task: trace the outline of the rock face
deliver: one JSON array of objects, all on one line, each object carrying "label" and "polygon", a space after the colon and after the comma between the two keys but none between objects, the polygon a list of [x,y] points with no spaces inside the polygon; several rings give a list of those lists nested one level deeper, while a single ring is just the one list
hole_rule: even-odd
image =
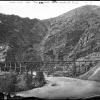
[{"label": "rock face", "polygon": [[6,59],[7,53],[9,49],[10,49],[8,44],[3,44],[5,43],[1,44],[0,45],[0,61],[1,63],[5,61]]},{"label": "rock face", "polygon": [[100,19],[99,10],[100,8],[96,6],[91,6],[87,5],[89,6],[84,6],[73,10],[68,12],[63,15],[59,16],[58,17],[46,20],[44,20],[44,22],[49,24],[48,26],[50,35],[45,41],[44,45],[45,47],[45,51],[48,50],[52,49],[56,51],[56,53],[59,53],[62,49],[63,55],[63,56],[65,59],[72,58],[72,57],[76,52],[76,56],[77,60],[78,58],[86,56],[86,55],[91,53],[95,51],[95,52],[99,51],[99,44],[100,40],[99,35]]},{"label": "rock face", "polygon": [[[14,15],[6,15],[0,14],[0,39],[1,43],[8,43],[11,48],[7,53],[7,56],[6,61],[38,61],[35,59],[39,59],[41,55],[41,59],[39,61],[43,60],[46,61],[55,61],[72,60],[70,61],[79,60],[95,60],[99,59],[100,55],[96,55],[100,53],[100,7],[91,5],[87,5],[75,9],[68,12],[64,14],[54,18],[43,20],[36,19],[22,18],[19,17]],[[47,67],[51,67],[62,68],[61,66],[65,66],[63,64],[59,63],[59,64],[50,66],[48,64]],[[83,72],[81,72],[81,74],[86,72],[82,68],[87,65],[86,64],[78,64],[77,63],[76,68],[78,68],[78,65],[82,65],[81,68]],[[74,68],[73,63],[72,63],[68,69],[71,74]],[[89,63],[87,66],[88,71],[90,67],[94,67],[96,65],[93,63]],[[67,70],[67,64],[65,67],[66,67]]]}]

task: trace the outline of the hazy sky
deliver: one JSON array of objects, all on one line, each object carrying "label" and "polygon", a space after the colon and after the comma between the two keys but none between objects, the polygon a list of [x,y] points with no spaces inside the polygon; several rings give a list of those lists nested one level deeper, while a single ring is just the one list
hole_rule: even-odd
[{"label": "hazy sky", "polygon": [[43,4],[39,4],[39,1],[34,1],[36,2],[32,1],[0,1],[0,13],[9,14],[13,14],[18,15],[22,17],[37,18],[41,19],[45,19],[53,17],[55,17],[64,13],[75,8],[80,7],[78,6],[89,5],[100,5],[100,1],[65,1],[67,2],[63,1],[60,1],[56,3],[52,3],[52,1],[44,1],[44,3]]}]

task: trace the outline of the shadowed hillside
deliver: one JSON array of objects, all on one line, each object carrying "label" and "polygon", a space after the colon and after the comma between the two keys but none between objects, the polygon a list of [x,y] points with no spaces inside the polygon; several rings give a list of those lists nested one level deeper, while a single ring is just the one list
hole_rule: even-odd
[{"label": "shadowed hillside", "polygon": [[8,61],[13,61],[15,58],[17,61],[17,58],[23,61],[23,57],[22,60],[20,56],[20,59],[18,55],[22,56],[20,55],[24,54],[21,52],[30,52],[32,56],[32,53],[31,52],[35,53],[33,55],[35,54],[37,49],[39,48],[39,44],[43,38],[46,34],[47,29],[45,25],[40,20],[36,19],[32,19],[32,20],[28,18],[23,18],[13,15],[8,15],[0,14],[0,43],[8,43],[10,47],[10,50],[8,52],[7,61],[10,60]]}]

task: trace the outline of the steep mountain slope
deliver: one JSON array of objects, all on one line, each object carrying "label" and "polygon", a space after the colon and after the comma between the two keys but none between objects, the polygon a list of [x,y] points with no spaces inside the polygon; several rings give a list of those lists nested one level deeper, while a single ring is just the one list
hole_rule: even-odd
[{"label": "steep mountain slope", "polygon": [[[92,52],[93,47],[91,47],[92,45],[95,46],[97,42],[98,44],[99,42],[99,35],[100,19],[99,10],[97,9],[100,9],[96,6],[91,6],[87,5],[73,10],[61,16],[47,20],[44,20],[44,21],[49,23],[50,27],[49,25],[50,35],[45,42],[45,49],[52,49],[50,48],[56,49],[56,48],[60,49],[60,48],[62,49],[64,53],[69,53],[69,51],[72,51],[73,53],[70,52],[69,56],[70,56],[76,51],[80,51],[80,48],[84,53],[84,48],[88,47],[87,48],[88,51],[90,48]],[[97,40],[98,38],[98,42]]]},{"label": "steep mountain slope", "polygon": [[[54,18],[50,19],[43,20],[44,23],[48,26],[49,34],[47,38],[42,42],[44,52],[46,52],[46,54],[44,54],[44,60],[48,61],[52,60],[56,61],[63,60],[72,60],[70,61],[76,60],[81,58],[84,60],[86,56],[87,56],[93,53],[99,53],[100,51],[100,7],[93,5],[85,5],[87,6],[83,6],[70,11],[64,14]],[[49,54],[50,50],[54,51],[52,52],[54,53]],[[54,55],[54,58],[51,56]]]}]

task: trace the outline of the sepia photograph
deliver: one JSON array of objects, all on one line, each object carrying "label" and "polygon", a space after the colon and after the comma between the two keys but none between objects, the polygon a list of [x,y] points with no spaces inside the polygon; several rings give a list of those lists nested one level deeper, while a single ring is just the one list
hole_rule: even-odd
[{"label": "sepia photograph", "polygon": [[96,99],[100,100],[100,1],[0,1],[0,99],[9,100],[14,100],[12,99],[20,100],[24,99],[41,100],[80,100],[78,99],[87,100]]}]

